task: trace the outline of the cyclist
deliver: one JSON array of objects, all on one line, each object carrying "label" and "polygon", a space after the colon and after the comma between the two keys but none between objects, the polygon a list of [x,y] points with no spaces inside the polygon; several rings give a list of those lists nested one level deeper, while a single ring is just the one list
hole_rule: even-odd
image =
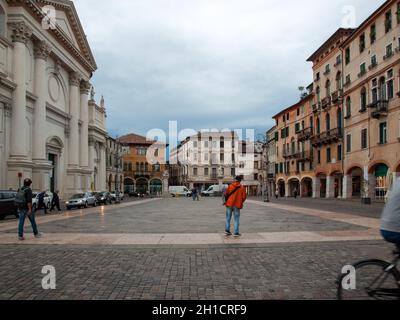
[{"label": "cyclist", "polygon": [[382,235],[386,241],[396,244],[400,250],[400,179],[396,179],[398,180],[394,184],[393,189],[390,195],[387,203],[383,212],[382,218],[381,231]]}]

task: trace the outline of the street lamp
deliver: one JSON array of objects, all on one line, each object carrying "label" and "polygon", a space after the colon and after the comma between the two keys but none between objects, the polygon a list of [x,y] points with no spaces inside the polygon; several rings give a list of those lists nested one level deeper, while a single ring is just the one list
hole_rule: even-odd
[{"label": "street lamp", "polygon": [[116,136],[117,150],[115,154],[114,155],[116,164],[117,174],[117,181],[120,183],[118,184],[117,184],[115,192],[116,192],[116,203],[120,203],[120,194],[119,185],[120,185],[122,181],[119,181],[118,180],[118,176],[120,176],[120,164],[121,160],[125,154],[125,150],[121,152],[120,147],[121,149],[121,145],[118,141],[118,136]]},{"label": "street lamp", "polygon": [[[268,179],[268,153],[267,155],[268,150],[267,145],[268,141],[267,134],[258,134],[257,139],[263,143],[263,149],[262,164],[264,171],[264,181],[262,181],[262,188],[263,192],[264,202],[270,202],[269,196]],[[265,186],[263,186],[264,184],[265,182]]]}]

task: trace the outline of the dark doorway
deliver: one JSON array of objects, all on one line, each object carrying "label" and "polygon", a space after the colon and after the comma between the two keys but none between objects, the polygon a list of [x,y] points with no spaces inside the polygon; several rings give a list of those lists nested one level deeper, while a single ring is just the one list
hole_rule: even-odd
[{"label": "dark doorway", "polygon": [[54,193],[56,188],[56,162],[57,156],[54,154],[49,154],[48,157],[48,161],[51,163],[52,167],[50,174],[50,192]]}]

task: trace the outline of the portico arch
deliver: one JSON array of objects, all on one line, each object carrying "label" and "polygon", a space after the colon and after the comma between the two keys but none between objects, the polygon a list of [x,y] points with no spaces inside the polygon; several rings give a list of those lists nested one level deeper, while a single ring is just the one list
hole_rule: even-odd
[{"label": "portico arch", "polygon": [[349,168],[347,172],[347,176],[349,177],[348,185],[349,184],[348,188],[350,187],[351,192],[349,194],[354,198],[361,198],[362,194],[362,190],[363,172],[362,168],[359,166],[354,166],[350,168]]},{"label": "portico arch", "polygon": [[153,180],[149,181],[149,186],[150,194],[161,194],[162,192],[162,181],[159,179],[151,179]]},{"label": "portico arch", "polygon": [[135,183],[134,179],[130,178],[131,177],[126,177],[124,180],[124,192],[128,194],[134,191],[135,189]]},{"label": "portico arch", "polygon": [[313,181],[311,177],[304,177],[301,181],[301,197],[312,197],[313,193]]},{"label": "portico arch", "polygon": [[300,195],[300,182],[298,178],[292,178],[288,180],[289,188],[289,194],[288,196],[294,197],[295,195],[295,193],[297,193],[296,196]]},{"label": "portico arch", "polygon": [[138,178],[136,181],[136,192],[142,193],[145,194],[147,193],[149,187],[148,180],[145,178]]},{"label": "portico arch", "polygon": [[279,179],[277,183],[277,187],[278,191],[280,197],[285,197],[286,193],[285,186],[285,180],[283,179]]},{"label": "portico arch", "polygon": [[389,179],[388,175],[390,172],[389,167],[385,161],[379,161],[372,164],[369,169],[369,177],[370,195],[374,197],[378,200],[381,200],[385,199],[386,195],[389,185]]}]

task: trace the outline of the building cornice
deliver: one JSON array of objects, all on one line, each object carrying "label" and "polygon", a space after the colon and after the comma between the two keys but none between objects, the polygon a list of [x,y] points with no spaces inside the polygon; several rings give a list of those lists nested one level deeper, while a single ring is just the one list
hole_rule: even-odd
[{"label": "building cornice", "polygon": [[38,3],[45,5],[51,5],[66,12],[67,16],[71,19],[71,23],[80,48],[83,54],[78,50],[73,42],[59,26],[54,29],[49,29],[48,32],[52,34],[59,43],[71,54],[77,59],[88,72],[93,72],[97,70],[97,66],[81,25],[72,1],[57,1],[35,0],[6,0],[10,6],[22,6],[28,10],[39,23],[46,17]]}]

